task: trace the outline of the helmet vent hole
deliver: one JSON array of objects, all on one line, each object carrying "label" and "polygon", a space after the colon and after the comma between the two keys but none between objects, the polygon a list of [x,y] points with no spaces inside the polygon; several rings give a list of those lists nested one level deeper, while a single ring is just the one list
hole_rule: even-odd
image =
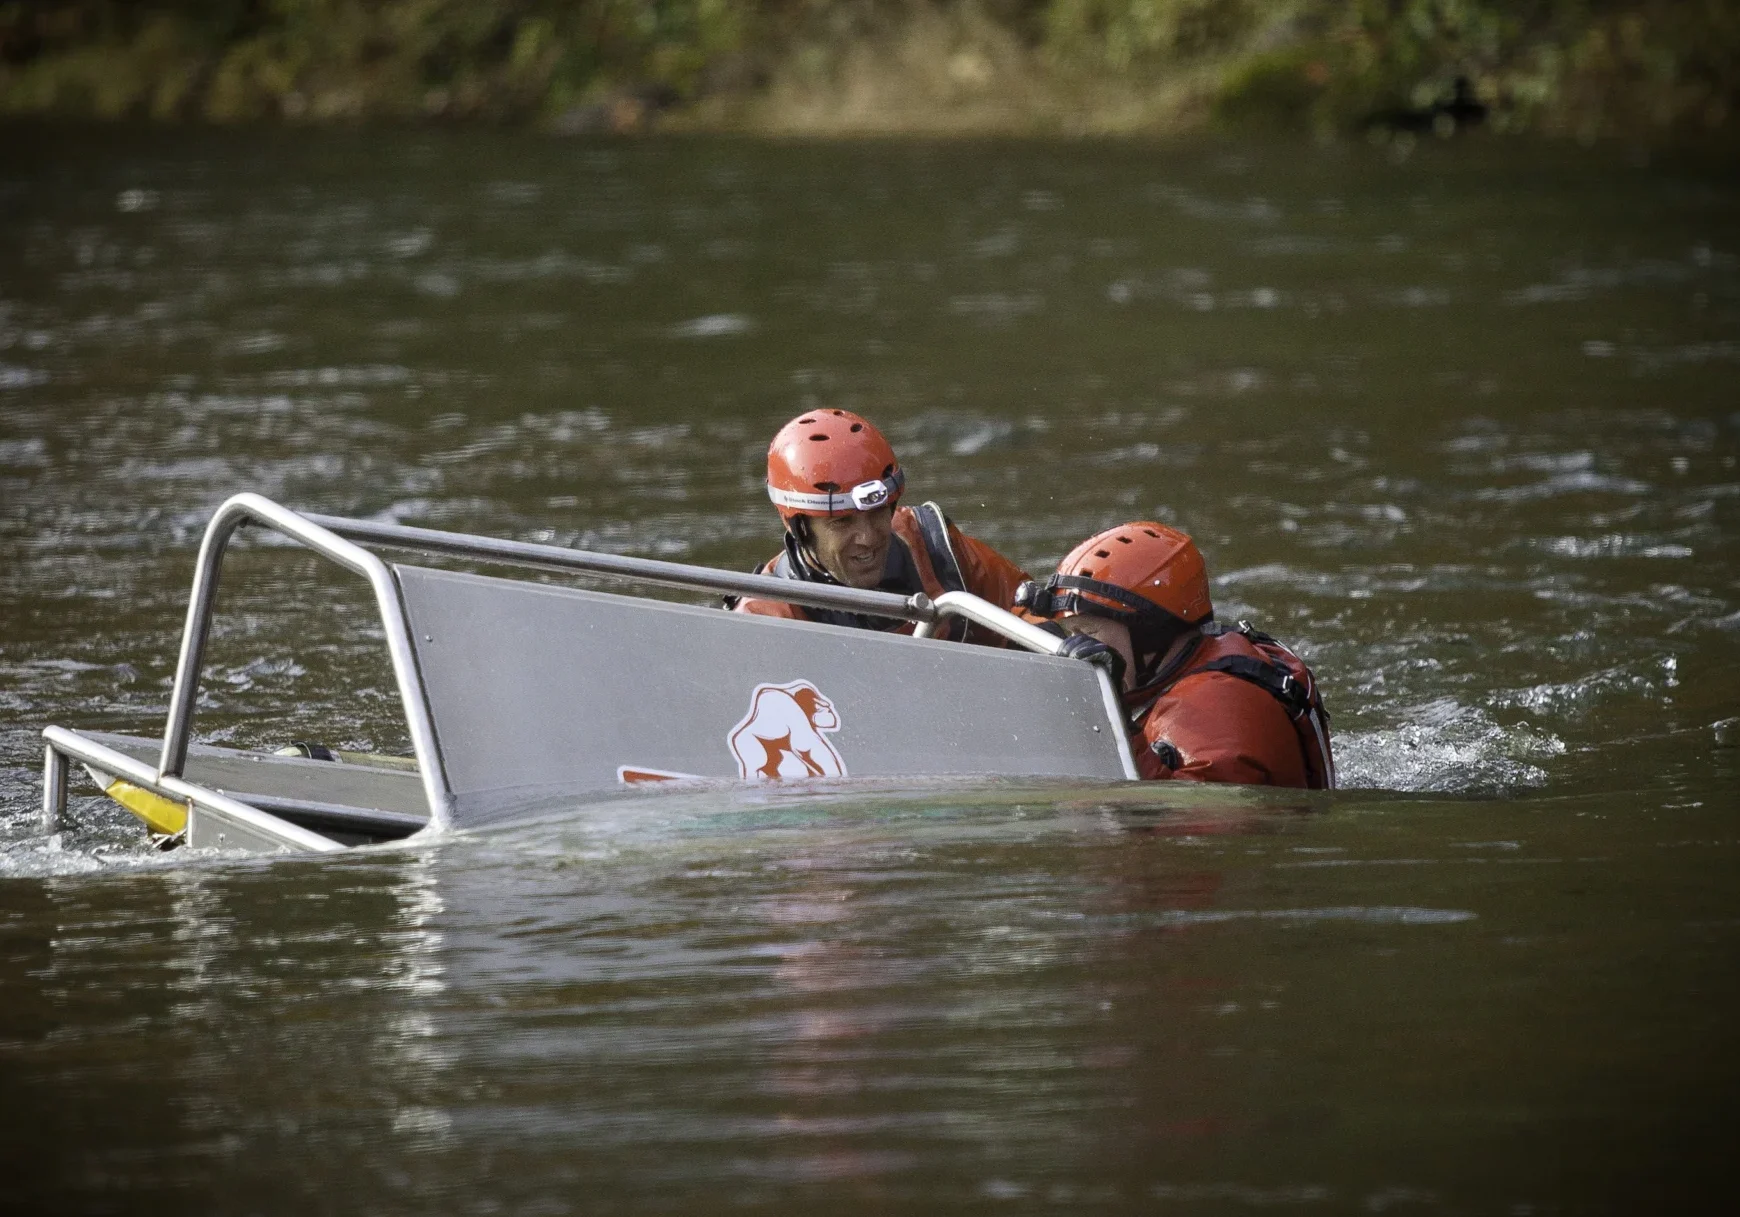
[{"label": "helmet vent hole", "polygon": [[1159,534],[1151,529],[1144,529],[1144,531],[1148,536],[1158,538]]},{"label": "helmet vent hole", "polygon": [[810,417],[805,417],[798,420],[799,425],[809,425],[815,423],[816,419],[812,416]]},{"label": "helmet vent hole", "polygon": [[855,423],[851,425],[850,430],[853,434],[863,430],[863,425],[859,423]]},{"label": "helmet vent hole", "polygon": [[1096,551],[1095,556],[1099,558],[1109,558],[1109,551],[1105,550]]},{"label": "helmet vent hole", "polygon": [[825,493],[832,494],[838,493],[841,488],[839,484],[834,482],[815,482],[815,488]]},{"label": "helmet vent hole", "polygon": [[812,442],[823,442],[831,438],[827,435],[818,433],[819,434],[813,434],[809,437]]},{"label": "helmet vent hole", "polygon": [[1083,577],[1093,578],[1095,573],[1092,569],[1087,569],[1082,571]]},{"label": "helmet vent hole", "polygon": [[1128,545],[1133,543],[1131,538],[1121,535],[1116,538],[1118,542]]}]

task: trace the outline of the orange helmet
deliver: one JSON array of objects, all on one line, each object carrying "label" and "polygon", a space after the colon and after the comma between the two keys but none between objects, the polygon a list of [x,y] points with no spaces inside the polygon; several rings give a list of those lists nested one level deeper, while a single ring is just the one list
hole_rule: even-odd
[{"label": "orange helmet", "polygon": [[889,443],[873,425],[853,412],[835,409],[809,411],[783,426],[771,441],[768,453],[767,489],[770,498],[788,526],[796,516],[835,516],[857,511],[871,511],[897,503],[905,479]]},{"label": "orange helmet", "polygon": [[1046,618],[1075,613],[1102,616],[1131,625],[1201,624],[1213,617],[1204,561],[1191,539],[1181,531],[1155,522],[1133,522],[1096,534],[1073,549],[1043,584],[1027,583],[1017,593],[1016,603],[1035,615]]}]

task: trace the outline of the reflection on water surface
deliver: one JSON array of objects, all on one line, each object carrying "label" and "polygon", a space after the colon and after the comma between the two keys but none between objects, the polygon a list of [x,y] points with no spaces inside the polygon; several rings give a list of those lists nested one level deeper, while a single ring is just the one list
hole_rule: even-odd
[{"label": "reflection on water surface", "polygon": [[[0,978],[9,1135],[34,1161],[0,1190],[35,1207],[134,1207],[147,1194],[227,1209],[303,1207],[342,1184],[363,1203],[462,1211],[828,1202],[833,1207],[1613,1211],[1710,1194],[1717,1117],[1732,1090],[1735,753],[1711,726],[1738,715],[1740,239],[1731,170],[1687,156],[1641,165],[1617,152],[1470,142],[1415,152],[1218,145],[591,143],[502,136],[14,132],[0,196]],[[624,798],[487,837],[319,863],[149,855],[124,814],[85,794],[58,842],[35,826],[40,726],[158,731],[198,530],[223,496],[247,488],[308,508],[743,568],[774,546],[758,468],[771,429],[811,403],[857,408],[887,426],[917,492],[1035,571],[1116,518],[1152,515],[1192,530],[1210,559],[1217,606],[1296,643],[1327,688],[1349,793],[1299,807],[1251,793],[1030,786]],[[254,544],[229,578],[198,727],[212,741],[400,746],[401,728],[362,590],[290,549]]]}]

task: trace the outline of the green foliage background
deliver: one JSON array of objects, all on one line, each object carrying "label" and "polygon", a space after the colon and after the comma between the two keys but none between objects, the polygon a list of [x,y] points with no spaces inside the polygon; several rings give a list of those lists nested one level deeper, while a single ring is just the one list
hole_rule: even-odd
[{"label": "green foliage background", "polygon": [[[790,63],[834,65],[854,46],[886,41],[919,23],[957,56],[994,39],[1002,65],[1021,60],[1005,88],[1054,98],[1049,113],[1078,113],[1072,127],[1175,128],[1206,124],[1292,126],[1324,131],[1357,128],[1376,115],[1428,111],[1465,78],[1499,125],[1585,135],[1726,128],[1740,105],[1740,0],[938,0],[204,0],[0,0],[0,113],[109,118],[556,122],[635,128],[653,114],[699,127],[756,127],[759,99]],[[1038,108],[1009,107],[1009,128],[1033,126]],[[1118,93],[1120,120],[1095,120],[1109,91]],[[1130,99],[1165,92],[1169,105],[1131,108]]]}]

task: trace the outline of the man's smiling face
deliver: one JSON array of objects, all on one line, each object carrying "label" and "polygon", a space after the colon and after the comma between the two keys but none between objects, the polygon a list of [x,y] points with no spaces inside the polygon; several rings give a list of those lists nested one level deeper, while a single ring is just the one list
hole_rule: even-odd
[{"label": "man's smiling face", "polygon": [[856,511],[829,517],[809,517],[810,549],[821,566],[843,585],[874,589],[883,577],[892,538],[892,506],[884,506],[871,511]]}]

